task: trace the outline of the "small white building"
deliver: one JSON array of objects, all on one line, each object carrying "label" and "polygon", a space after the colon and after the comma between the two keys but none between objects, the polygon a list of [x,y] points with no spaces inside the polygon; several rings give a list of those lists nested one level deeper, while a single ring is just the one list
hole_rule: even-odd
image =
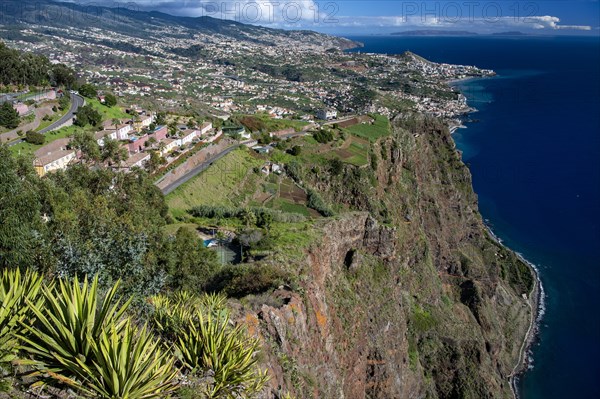
[{"label": "small white building", "polygon": [[198,138],[198,130],[192,129],[187,129],[181,132],[180,145],[182,146],[192,142],[197,136]]},{"label": "small white building", "polygon": [[116,131],[118,140],[128,140],[129,138],[128,134],[133,130],[132,125],[128,124],[120,124],[122,125],[118,125]]},{"label": "small white building", "polygon": [[149,161],[151,157],[150,153],[146,152],[141,152],[130,156],[129,158],[122,163],[122,168],[129,170],[133,169],[135,167],[143,168],[145,164]]},{"label": "small white building", "polygon": [[200,135],[204,135],[210,132],[213,128],[213,126],[211,122],[204,122],[201,127],[200,130]]},{"label": "small white building", "polygon": [[324,109],[320,110],[316,113],[316,117],[319,119],[324,120],[331,120],[337,118],[337,110],[329,108],[330,109]]},{"label": "small white building", "polygon": [[66,169],[69,164],[77,158],[75,150],[58,150],[47,155],[39,157],[34,160],[34,167],[39,176],[43,176],[50,172],[58,170],[62,170]]},{"label": "small white building", "polygon": [[113,140],[117,140],[117,131],[113,130],[103,130],[98,132],[97,133],[96,131],[95,136],[96,141],[100,147],[104,146],[104,141],[107,137]]},{"label": "small white building", "polygon": [[182,141],[174,139],[168,138],[160,142],[164,143],[164,147],[161,152],[161,156],[165,156],[176,148],[180,146]]}]

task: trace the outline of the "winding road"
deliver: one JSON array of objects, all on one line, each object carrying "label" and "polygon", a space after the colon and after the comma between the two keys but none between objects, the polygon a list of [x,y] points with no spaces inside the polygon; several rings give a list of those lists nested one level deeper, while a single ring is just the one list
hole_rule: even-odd
[{"label": "winding road", "polygon": [[[70,120],[72,120],[80,107],[84,105],[85,101],[84,98],[77,94],[71,93],[70,95],[71,105],[69,111],[58,120],[54,122],[45,128],[38,131],[38,133],[44,134],[51,131],[58,129]],[[10,139],[17,134],[16,132],[20,130],[24,131],[36,129],[39,125],[41,120],[47,113],[38,112],[38,110],[42,110],[45,108],[36,109],[36,120],[30,124],[16,129],[10,132],[4,133],[2,136],[3,141],[7,137]],[[8,145],[13,146],[24,141],[24,139],[20,138],[10,142]]]}]

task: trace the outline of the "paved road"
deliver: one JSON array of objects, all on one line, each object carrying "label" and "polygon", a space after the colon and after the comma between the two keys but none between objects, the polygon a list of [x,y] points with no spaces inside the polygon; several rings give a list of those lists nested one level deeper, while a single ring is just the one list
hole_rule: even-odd
[{"label": "paved road", "polygon": [[[44,134],[53,130],[55,130],[64,124],[71,119],[73,119],[78,110],[84,103],[84,99],[80,95],[71,93],[70,96],[71,101],[71,105],[69,111],[62,117],[57,121],[53,123],[45,128],[40,130],[39,133]],[[9,146],[13,146],[24,141],[25,140],[21,138],[13,141],[8,144]],[[33,129],[37,128],[39,125],[39,120],[37,124]],[[16,130],[23,130],[21,128]]]},{"label": "paved road", "polygon": [[40,108],[36,108],[32,111],[35,117],[33,121],[10,131],[0,134],[0,142],[4,143],[8,141],[17,140],[8,145],[11,145],[23,141],[19,137],[18,131],[25,132],[37,129],[41,123],[42,119],[47,115],[53,115],[52,107],[48,106],[45,106]]},{"label": "paved road", "polygon": [[67,121],[72,120],[77,112],[79,107],[83,106],[85,100],[80,95],[71,93],[70,96],[71,106],[68,112],[61,118],[57,121],[45,128],[38,132],[43,134],[56,129],[67,122]]},{"label": "paved road", "polygon": [[[197,175],[205,170],[209,167],[215,162],[222,158],[229,153],[237,148],[243,144],[239,143],[235,145],[227,148],[222,151],[204,162],[200,164],[177,180],[169,185],[165,187],[161,190],[164,195],[167,195],[176,189],[180,186],[193,178]],[[158,184],[158,182],[154,184]]]},{"label": "paved road", "polygon": [[[167,195],[172,192],[180,186],[193,178],[197,175],[205,170],[215,162],[222,158],[241,145],[251,142],[251,139],[227,148],[194,168],[174,182],[163,188],[161,190],[164,195]],[[292,133],[281,138],[284,139],[291,138],[306,135],[306,130],[313,127],[313,125],[308,125],[303,131]],[[159,181],[154,184],[157,185],[161,182]]]}]

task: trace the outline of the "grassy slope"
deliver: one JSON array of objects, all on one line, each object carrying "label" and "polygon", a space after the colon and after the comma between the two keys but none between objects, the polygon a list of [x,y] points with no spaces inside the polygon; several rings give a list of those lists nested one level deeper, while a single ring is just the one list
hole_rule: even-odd
[{"label": "grassy slope", "polygon": [[[236,150],[215,163],[211,168],[183,185],[167,196],[167,202],[174,216],[180,216],[189,208],[199,205],[214,205],[237,206],[241,197],[245,197],[253,193],[250,181],[256,178],[252,171],[254,167],[261,166],[263,162],[252,157],[249,153],[242,150]],[[245,187],[244,180],[251,180],[245,183],[250,187]]]}]

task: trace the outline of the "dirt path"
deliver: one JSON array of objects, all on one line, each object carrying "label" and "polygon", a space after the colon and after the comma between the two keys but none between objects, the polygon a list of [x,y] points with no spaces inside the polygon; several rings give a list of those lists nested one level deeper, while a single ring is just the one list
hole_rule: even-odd
[{"label": "dirt path", "polygon": [[0,142],[5,143],[19,138],[18,131],[22,131],[24,133],[30,130],[34,130],[38,128],[41,123],[42,119],[47,115],[53,115],[54,113],[51,106],[43,106],[45,107],[35,108],[34,111],[35,117],[34,121],[18,127],[8,132],[4,133],[0,135]]}]

